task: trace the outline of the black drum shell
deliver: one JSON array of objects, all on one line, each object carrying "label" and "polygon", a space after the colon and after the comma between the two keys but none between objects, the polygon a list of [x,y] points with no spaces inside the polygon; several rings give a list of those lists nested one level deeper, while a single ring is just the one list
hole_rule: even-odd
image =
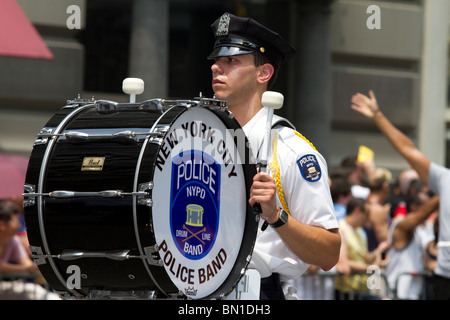
[{"label": "black drum shell", "polygon": [[[45,231],[51,255],[57,255],[68,249],[91,251],[107,251],[121,249],[129,249],[131,255],[139,255],[133,223],[133,197],[113,198],[92,197],[88,198],[54,199],[43,197],[43,215]],[[137,161],[145,136],[137,138],[136,142],[124,143],[112,141],[91,141],[84,143],[73,143],[63,137],[59,137],[48,158],[42,187],[44,193],[56,190],[88,191],[115,190],[132,191]],[[92,258],[72,261],[55,260],[60,273],[68,277],[67,267],[71,265],[79,265],[83,278],[82,285],[91,288],[114,290],[129,290],[152,289],[156,287],[140,259],[132,259],[125,261],[117,261],[101,258]],[[98,135],[113,129],[117,131],[132,128],[136,131],[144,132],[149,130],[151,126],[162,115],[157,113],[137,112],[128,111],[109,115],[100,115],[93,108],[71,119],[64,129],[65,132],[72,131],[95,130]],[[30,245],[35,246],[42,246],[42,234],[38,218],[37,206],[25,207],[26,224]],[[34,146],[30,159],[26,179],[27,184],[38,185],[41,167],[47,144]],[[137,219],[141,241],[151,245],[155,245],[150,226],[151,209],[145,206],[137,206]],[[146,161],[142,162],[138,183],[150,181],[153,163],[153,157],[159,146],[149,144],[145,151]],[[102,171],[81,171],[82,158],[91,156],[105,156],[105,164]],[[39,265],[40,270],[52,288],[58,291],[67,290],[57,278],[49,264]],[[56,128],[59,124],[73,109],[65,108],[49,120],[44,128]]]}]

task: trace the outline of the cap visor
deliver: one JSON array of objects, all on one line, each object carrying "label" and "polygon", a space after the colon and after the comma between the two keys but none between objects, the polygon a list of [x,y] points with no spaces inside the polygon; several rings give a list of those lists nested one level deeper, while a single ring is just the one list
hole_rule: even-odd
[{"label": "cap visor", "polygon": [[215,58],[222,57],[232,56],[248,54],[256,52],[253,50],[245,49],[238,47],[222,46],[220,47],[216,47],[213,51],[213,52],[206,58],[210,60]]}]

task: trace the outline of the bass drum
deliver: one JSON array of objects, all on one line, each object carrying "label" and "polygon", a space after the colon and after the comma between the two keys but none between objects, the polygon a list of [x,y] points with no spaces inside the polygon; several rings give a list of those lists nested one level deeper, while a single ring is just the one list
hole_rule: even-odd
[{"label": "bass drum", "polygon": [[155,99],[139,103],[123,103],[75,100],[52,117],[37,137],[30,159],[24,189],[24,202],[27,231],[34,261],[51,287],[63,296],[81,298],[165,298],[220,299],[232,291],[245,271],[250,260],[257,232],[258,218],[248,204],[249,190],[256,171],[245,135],[222,101],[198,98],[198,100],[170,101]]}]

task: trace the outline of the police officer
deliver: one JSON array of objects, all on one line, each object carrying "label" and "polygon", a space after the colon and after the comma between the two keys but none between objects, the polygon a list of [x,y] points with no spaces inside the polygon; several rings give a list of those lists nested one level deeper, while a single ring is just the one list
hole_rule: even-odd
[{"label": "police officer", "polygon": [[[312,264],[329,271],[339,259],[340,238],[329,189],[327,166],[325,160],[312,144],[298,132],[287,126],[275,126],[270,139],[272,151],[268,158],[270,169],[269,173],[259,172],[254,177],[250,192],[249,202],[252,206],[259,202],[262,210],[260,223],[267,221],[270,226],[267,230],[258,232],[250,267],[258,270],[261,275],[261,299],[285,299],[279,283],[299,276]],[[250,18],[242,18],[226,12],[211,25],[216,39],[213,51],[207,58],[214,61],[212,68],[212,87],[217,99],[225,100],[229,109],[243,128],[251,144],[253,154],[258,154],[262,142],[261,131],[264,135],[267,110],[261,103],[262,95],[275,81],[279,67],[295,53],[295,49],[278,34]]]}]

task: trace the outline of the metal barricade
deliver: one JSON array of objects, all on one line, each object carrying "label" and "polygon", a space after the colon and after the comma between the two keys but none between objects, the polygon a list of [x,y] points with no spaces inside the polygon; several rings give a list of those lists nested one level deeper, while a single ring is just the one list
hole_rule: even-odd
[{"label": "metal barricade", "polygon": [[[338,272],[333,270],[327,272],[320,270],[316,273],[305,273],[299,279],[295,280],[295,285],[297,289],[297,294],[300,300],[337,300],[382,299],[390,299],[395,300],[406,299],[400,295],[398,288],[399,281],[405,277],[410,277],[420,280],[420,295],[412,299],[425,300],[433,299],[433,286],[432,281],[433,277],[431,271],[415,272],[403,272],[397,276],[394,287],[390,288],[387,281],[387,276],[382,268],[379,272],[371,273],[353,273],[347,276],[343,275]],[[345,279],[364,276],[363,281],[356,281],[351,283],[358,283],[360,287],[350,286],[346,286],[344,290],[338,290],[335,288],[344,288],[343,283]]]},{"label": "metal barricade", "polygon": [[429,287],[429,281],[432,280],[432,271],[423,271],[419,272],[413,271],[415,272],[403,272],[398,275],[395,281],[394,289],[392,288],[393,299],[397,300],[402,299],[416,299],[415,297],[411,298],[410,296],[404,297],[399,296],[399,284],[401,279],[410,279],[410,283],[416,281],[415,285],[420,286],[420,295],[416,298],[419,300],[427,300],[432,299],[432,288]]},{"label": "metal barricade", "polygon": [[[374,273],[353,273],[349,275],[344,275],[334,270],[325,272],[320,270],[316,273],[305,273],[298,279],[294,281],[297,288],[297,294],[300,300],[364,300],[369,299],[373,300],[386,299],[389,297],[389,290],[385,273],[381,270]],[[359,285],[356,287],[351,285],[344,288],[342,285],[345,279],[349,279],[354,283]],[[362,281],[357,280],[353,281],[358,276]]]},{"label": "metal barricade", "polygon": [[0,273],[0,300],[60,300],[60,296],[52,292],[48,285],[39,274],[17,273],[4,273]]}]

